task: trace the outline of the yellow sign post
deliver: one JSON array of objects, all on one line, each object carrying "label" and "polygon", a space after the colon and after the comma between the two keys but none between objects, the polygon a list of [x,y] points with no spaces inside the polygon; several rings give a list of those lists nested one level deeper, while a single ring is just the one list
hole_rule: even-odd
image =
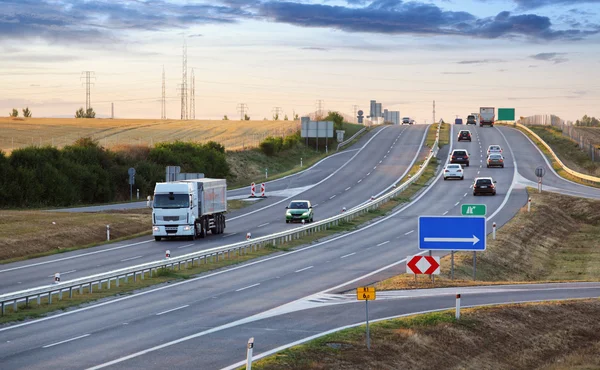
[{"label": "yellow sign post", "polygon": [[376,291],[374,287],[357,287],[357,300],[364,300],[366,304],[366,327],[367,345],[369,351],[370,349],[370,334],[369,329],[368,306],[368,300],[376,300]]}]

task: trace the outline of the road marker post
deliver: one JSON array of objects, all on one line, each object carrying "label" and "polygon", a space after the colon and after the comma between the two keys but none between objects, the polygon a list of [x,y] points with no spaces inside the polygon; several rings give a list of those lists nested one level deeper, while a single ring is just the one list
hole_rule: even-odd
[{"label": "road marker post", "polygon": [[165,258],[168,259],[171,257],[170,250],[166,250],[165,254]]},{"label": "road marker post", "polygon": [[528,214],[531,210],[531,197],[528,198],[527,210]]},{"label": "road marker post", "polygon": [[497,239],[496,238],[496,224],[497,223],[493,222],[493,240]]},{"label": "road marker post", "polygon": [[460,305],[461,294],[456,294],[456,309],[455,316],[456,320],[459,320],[460,318],[460,311],[461,303]]},{"label": "road marker post", "polygon": [[364,300],[366,303],[366,335],[367,347],[370,352],[370,348],[371,350],[370,343],[369,318],[368,313],[368,300],[376,300],[376,291],[374,287],[358,287],[356,291],[357,293],[357,300]]},{"label": "road marker post", "polygon": [[251,238],[251,234],[249,231],[246,235],[246,240],[250,240]]},{"label": "road marker post", "polygon": [[60,282],[60,273],[58,272],[54,274],[54,284],[59,284]]},{"label": "road marker post", "polygon": [[303,160],[301,156],[300,161],[300,166],[302,169],[303,165]]},{"label": "road marker post", "polygon": [[107,241],[110,241],[110,225],[106,225],[106,229]]},{"label": "road marker post", "polygon": [[247,370],[251,370],[252,362],[253,351],[254,343],[254,338],[252,337],[248,340],[247,347],[247,355],[246,368]]},{"label": "road marker post", "polygon": [[261,198],[265,198],[266,197],[265,194],[265,183],[262,183],[261,186]]},{"label": "road marker post", "polygon": [[251,184],[251,193],[250,198],[254,198],[255,196],[255,184],[253,181]]}]

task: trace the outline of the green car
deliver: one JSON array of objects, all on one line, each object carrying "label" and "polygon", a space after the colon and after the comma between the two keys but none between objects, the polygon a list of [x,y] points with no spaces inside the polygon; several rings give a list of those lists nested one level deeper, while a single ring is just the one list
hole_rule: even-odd
[{"label": "green car", "polygon": [[314,217],[312,206],[310,201],[304,200],[294,200],[290,202],[289,207],[286,207],[286,223],[297,221],[302,222],[303,219],[306,222],[312,222]]}]

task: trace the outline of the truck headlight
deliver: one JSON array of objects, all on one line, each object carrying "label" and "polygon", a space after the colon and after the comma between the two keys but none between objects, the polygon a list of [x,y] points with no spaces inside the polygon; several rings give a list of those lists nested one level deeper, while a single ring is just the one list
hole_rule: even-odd
[{"label": "truck headlight", "polygon": [[153,229],[153,231],[159,231],[159,227],[158,226],[154,226]]},{"label": "truck headlight", "polygon": [[184,226],[183,229],[185,231],[189,231],[193,228],[190,226]]}]

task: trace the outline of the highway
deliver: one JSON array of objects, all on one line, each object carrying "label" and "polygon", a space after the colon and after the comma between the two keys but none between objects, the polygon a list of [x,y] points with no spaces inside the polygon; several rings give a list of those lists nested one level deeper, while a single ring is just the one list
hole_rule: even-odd
[{"label": "highway", "polygon": [[427,126],[417,125],[413,126],[385,126],[372,131],[361,139],[357,145],[358,149],[350,149],[298,175],[274,182],[274,189],[268,198],[248,207],[229,213],[226,232],[222,235],[209,235],[205,238],[194,241],[179,240],[155,242],[150,236],[112,244],[3,265],[0,268],[0,294],[47,284],[56,272],[61,272],[63,281],[145,262],[154,261],[163,257],[166,249],[170,250],[172,256],[215,247],[244,240],[247,232],[251,232],[253,238],[300,226],[296,224],[285,224],[284,219],[285,205],[294,196],[312,201],[316,220],[327,218],[341,212],[342,207],[349,209],[360,204],[394,184],[407,172],[420,154]]},{"label": "highway", "polygon": [[[474,142],[456,142],[456,131],[451,134],[451,146],[467,149],[471,155],[471,166],[466,168],[466,180],[442,181],[440,175],[411,202],[393,213],[357,230],[288,252],[280,253],[183,281],[162,286],[40,319],[17,324],[0,329],[0,362],[8,368],[46,368],[77,369],[118,361],[113,368],[154,368],[172,366],[209,369],[223,367],[243,359],[246,340],[253,335],[257,341],[257,352],[266,351],[325,330],[363,321],[362,305],[352,304],[299,311],[242,326],[249,317],[273,310],[280,312],[292,301],[294,308],[306,302],[306,297],[318,294],[317,300],[336,299],[331,295],[402,272],[405,257],[419,252],[417,245],[417,217],[421,215],[459,215],[461,203],[485,203],[488,209],[488,232],[493,221],[501,228],[526,203],[527,193],[517,181],[521,168],[521,155],[534,156],[537,150],[529,144],[518,148],[527,152],[515,157],[515,143],[505,140],[507,128],[483,128],[468,126],[474,137]],[[512,300],[551,299],[581,296],[598,296],[598,286],[593,289],[567,289],[500,291],[465,294],[463,304],[504,302]],[[374,303],[373,318],[454,306],[454,300],[443,294],[439,296],[415,297],[402,301],[384,300]],[[475,176],[492,176],[497,180],[498,196],[473,197],[470,187]],[[507,165],[504,169],[485,167],[485,151],[490,144],[502,144]],[[446,148],[438,154],[445,161],[451,148]],[[336,192],[341,190],[342,184],[333,183]],[[412,144],[417,146],[418,134]]]}]

